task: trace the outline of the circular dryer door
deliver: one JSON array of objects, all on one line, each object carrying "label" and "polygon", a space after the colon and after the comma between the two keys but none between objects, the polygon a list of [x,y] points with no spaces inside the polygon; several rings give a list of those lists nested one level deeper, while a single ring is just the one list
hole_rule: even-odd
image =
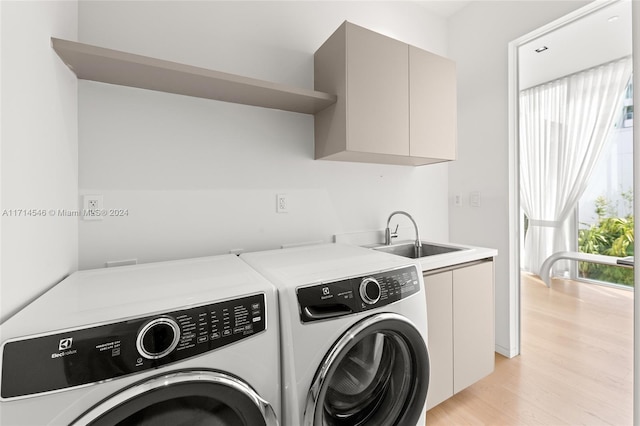
[{"label": "circular dryer door", "polygon": [[367,318],[355,324],[335,343],[318,370],[309,392],[304,417],[304,426],[347,425],[351,426],[364,425],[388,426],[395,425],[416,425],[424,409],[429,379],[429,358],[425,342],[419,330],[405,317],[391,313],[382,313]]},{"label": "circular dryer door", "polygon": [[209,425],[232,426],[277,426],[278,422],[272,406],[259,396],[249,385],[235,377],[220,372],[200,371],[183,371],[159,376],[132,386],[96,405],[76,421],[73,425],[112,426],[143,425]]}]

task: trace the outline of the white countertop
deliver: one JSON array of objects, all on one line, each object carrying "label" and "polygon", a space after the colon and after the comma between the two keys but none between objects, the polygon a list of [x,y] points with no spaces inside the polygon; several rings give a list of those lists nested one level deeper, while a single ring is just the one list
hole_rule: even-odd
[{"label": "white countertop", "polygon": [[415,260],[399,256],[390,255],[379,251],[356,246],[337,243],[312,245],[240,254],[240,258],[257,270],[280,290],[287,289],[295,289],[300,286],[333,281],[370,274],[390,269],[414,265],[418,266]]},{"label": "white countertop", "polygon": [[177,310],[251,294],[258,292],[275,293],[275,289],[268,281],[234,254],[215,256],[81,271],[73,273],[0,326],[0,334],[3,340],[13,337],[107,323]]},{"label": "white countertop", "polygon": [[[450,267],[456,265],[494,257],[498,255],[498,251],[496,249],[480,247],[449,243],[445,243],[426,241],[422,240],[423,244],[431,244],[441,246],[452,247],[462,249],[460,250],[436,255],[426,256],[415,260],[419,261],[423,271],[429,271],[437,269]],[[405,240],[401,241],[394,241],[393,245],[408,243],[413,243],[413,240]],[[373,249],[371,244],[366,246]],[[381,246],[380,243],[374,246]]]}]

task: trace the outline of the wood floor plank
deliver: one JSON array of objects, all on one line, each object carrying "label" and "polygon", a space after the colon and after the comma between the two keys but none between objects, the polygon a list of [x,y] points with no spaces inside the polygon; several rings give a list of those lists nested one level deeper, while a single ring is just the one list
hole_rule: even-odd
[{"label": "wood floor plank", "polygon": [[427,422],[428,426],[453,425],[608,425],[623,426],[632,424],[633,354],[633,292],[554,278],[550,289],[546,287],[539,278],[526,274],[522,276],[521,297],[521,354],[511,360],[496,354],[496,367],[494,373],[428,411]]}]

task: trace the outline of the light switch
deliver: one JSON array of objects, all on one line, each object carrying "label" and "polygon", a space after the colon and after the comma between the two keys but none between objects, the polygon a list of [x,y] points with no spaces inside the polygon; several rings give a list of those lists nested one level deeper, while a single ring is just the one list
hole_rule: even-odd
[{"label": "light switch", "polygon": [[470,194],[470,205],[473,207],[480,207],[480,192],[478,191],[472,191]]}]

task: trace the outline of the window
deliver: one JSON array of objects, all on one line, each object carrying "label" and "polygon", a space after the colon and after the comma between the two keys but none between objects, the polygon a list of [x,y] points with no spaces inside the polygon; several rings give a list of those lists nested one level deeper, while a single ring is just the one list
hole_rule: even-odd
[{"label": "window", "polygon": [[[605,147],[589,180],[588,186],[580,200],[578,208],[578,244],[580,252],[624,257],[633,255],[633,108],[633,86],[629,83],[618,123],[609,142]],[[619,267],[580,262],[578,266],[578,277],[611,283],[633,286],[633,270]]]}]

